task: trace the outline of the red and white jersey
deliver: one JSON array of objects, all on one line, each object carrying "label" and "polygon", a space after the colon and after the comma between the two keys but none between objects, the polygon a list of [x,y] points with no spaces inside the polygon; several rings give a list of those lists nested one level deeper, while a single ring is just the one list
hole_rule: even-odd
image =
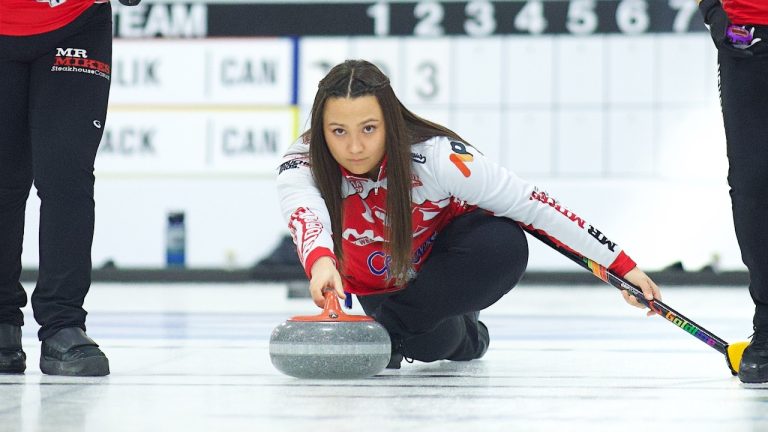
[{"label": "red and white jersey", "polygon": [[[65,26],[73,21],[88,8],[94,4],[96,0],[0,0],[0,35],[17,36],[23,36],[39,34],[55,30]],[[108,0],[100,0],[99,4]]]},{"label": "red and white jersey", "polygon": [[768,1],[764,0],[722,0],[723,7],[730,20],[735,24],[742,25],[768,25]]},{"label": "red and white jersey", "polygon": [[[412,146],[412,196],[413,266],[417,272],[427,258],[440,231],[456,217],[478,208],[541,231],[557,242],[599,263],[622,276],[635,267],[635,263],[612,241],[599,230],[544,192],[488,159],[472,147],[445,137],[436,137]],[[388,257],[384,253],[387,190],[386,163],[383,163],[377,180],[352,175],[342,169],[343,222],[342,245],[345,267],[342,272],[346,291],[361,295],[382,293],[402,288],[393,285],[388,277]],[[324,255],[334,258],[330,216],[311,174],[308,158],[308,145],[299,140],[290,147],[280,168],[277,181],[282,213],[287,221],[303,266],[308,275],[315,261]]]}]

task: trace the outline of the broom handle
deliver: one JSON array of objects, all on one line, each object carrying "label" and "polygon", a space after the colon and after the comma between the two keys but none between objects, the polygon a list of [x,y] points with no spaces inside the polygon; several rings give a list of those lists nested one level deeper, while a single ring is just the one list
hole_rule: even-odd
[{"label": "broom handle", "polygon": [[662,317],[721,353],[727,355],[728,343],[659,300],[646,300],[641,289],[628,281],[618,276],[603,266],[566,248],[560,247],[549,237],[528,227],[520,224],[527,232],[594,274],[595,276],[621,290],[626,290],[641,303],[655,312]]}]

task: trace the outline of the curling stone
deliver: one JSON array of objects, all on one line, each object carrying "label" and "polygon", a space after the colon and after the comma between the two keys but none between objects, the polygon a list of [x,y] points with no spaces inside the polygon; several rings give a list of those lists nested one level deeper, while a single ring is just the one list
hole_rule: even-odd
[{"label": "curling stone", "polygon": [[341,309],[335,291],[325,291],[326,304],[322,314],[311,316],[296,316],[277,326],[271,334],[269,350],[272,363],[282,373],[299,378],[326,379],[353,379],[369,377],[381,372],[389,362],[391,351],[390,337],[384,327],[369,317],[365,316],[345,314]]}]

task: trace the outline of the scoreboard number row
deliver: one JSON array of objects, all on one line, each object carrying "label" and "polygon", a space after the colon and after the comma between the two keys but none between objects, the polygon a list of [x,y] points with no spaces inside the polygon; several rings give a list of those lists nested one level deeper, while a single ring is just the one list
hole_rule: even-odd
[{"label": "scoreboard number row", "polygon": [[[512,30],[500,32],[537,35],[547,32],[563,32],[575,35],[588,35],[599,33],[602,25],[616,27],[621,34],[638,35],[649,31],[653,14],[649,0],[621,0],[617,2],[607,2],[603,0],[581,0],[559,1],[533,0],[506,3],[504,12],[498,10],[499,3],[485,0],[475,0],[465,3],[463,10],[463,32],[468,36],[481,37],[497,34],[501,25]],[[445,23],[448,18],[446,4],[435,1],[423,1],[413,4],[410,20],[415,22],[412,29],[412,35],[422,37],[437,37],[454,33],[446,30]],[[367,8],[367,15],[373,22],[373,33],[377,36],[388,36],[392,34],[392,22],[403,20],[401,16],[394,16],[392,3],[378,1]],[[666,5],[675,16],[668,31],[679,33],[691,32],[691,23],[697,11],[696,0],[667,0]],[[566,10],[564,21],[560,15],[563,6]],[[605,20],[614,20],[606,24]]]}]

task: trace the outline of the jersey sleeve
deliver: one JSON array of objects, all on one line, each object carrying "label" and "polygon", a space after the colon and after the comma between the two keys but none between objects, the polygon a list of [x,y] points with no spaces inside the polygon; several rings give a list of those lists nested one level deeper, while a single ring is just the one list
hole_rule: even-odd
[{"label": "jersey sleeve", "polygon": [[288,224],[291,235],[296,246],[298,255],[307,276],[311,277],[311,269],[315,261],[321,257],[328,256],[337,261],[333,251],[333,242],[331,234],[331,221],[326,205],[313,179],[309,164],[308,145],[298,141],[289,148],[278,170],[277,187],[281,210],[283,216]]},{"label": "jersey sleeve", "polygon": [[474,205],[491,212],[497,216],[510,218],[527,227],[548,236],[556,243],[564,246],[602,265],[622,277],[637,265],[624,251],[597,228],[548,194],[487,158],[476,149],[460,142],[440,137],[432,147],[429,163],[433,164],[430,170],[436,176],[435,181],[445,193],[470,205]]}]

